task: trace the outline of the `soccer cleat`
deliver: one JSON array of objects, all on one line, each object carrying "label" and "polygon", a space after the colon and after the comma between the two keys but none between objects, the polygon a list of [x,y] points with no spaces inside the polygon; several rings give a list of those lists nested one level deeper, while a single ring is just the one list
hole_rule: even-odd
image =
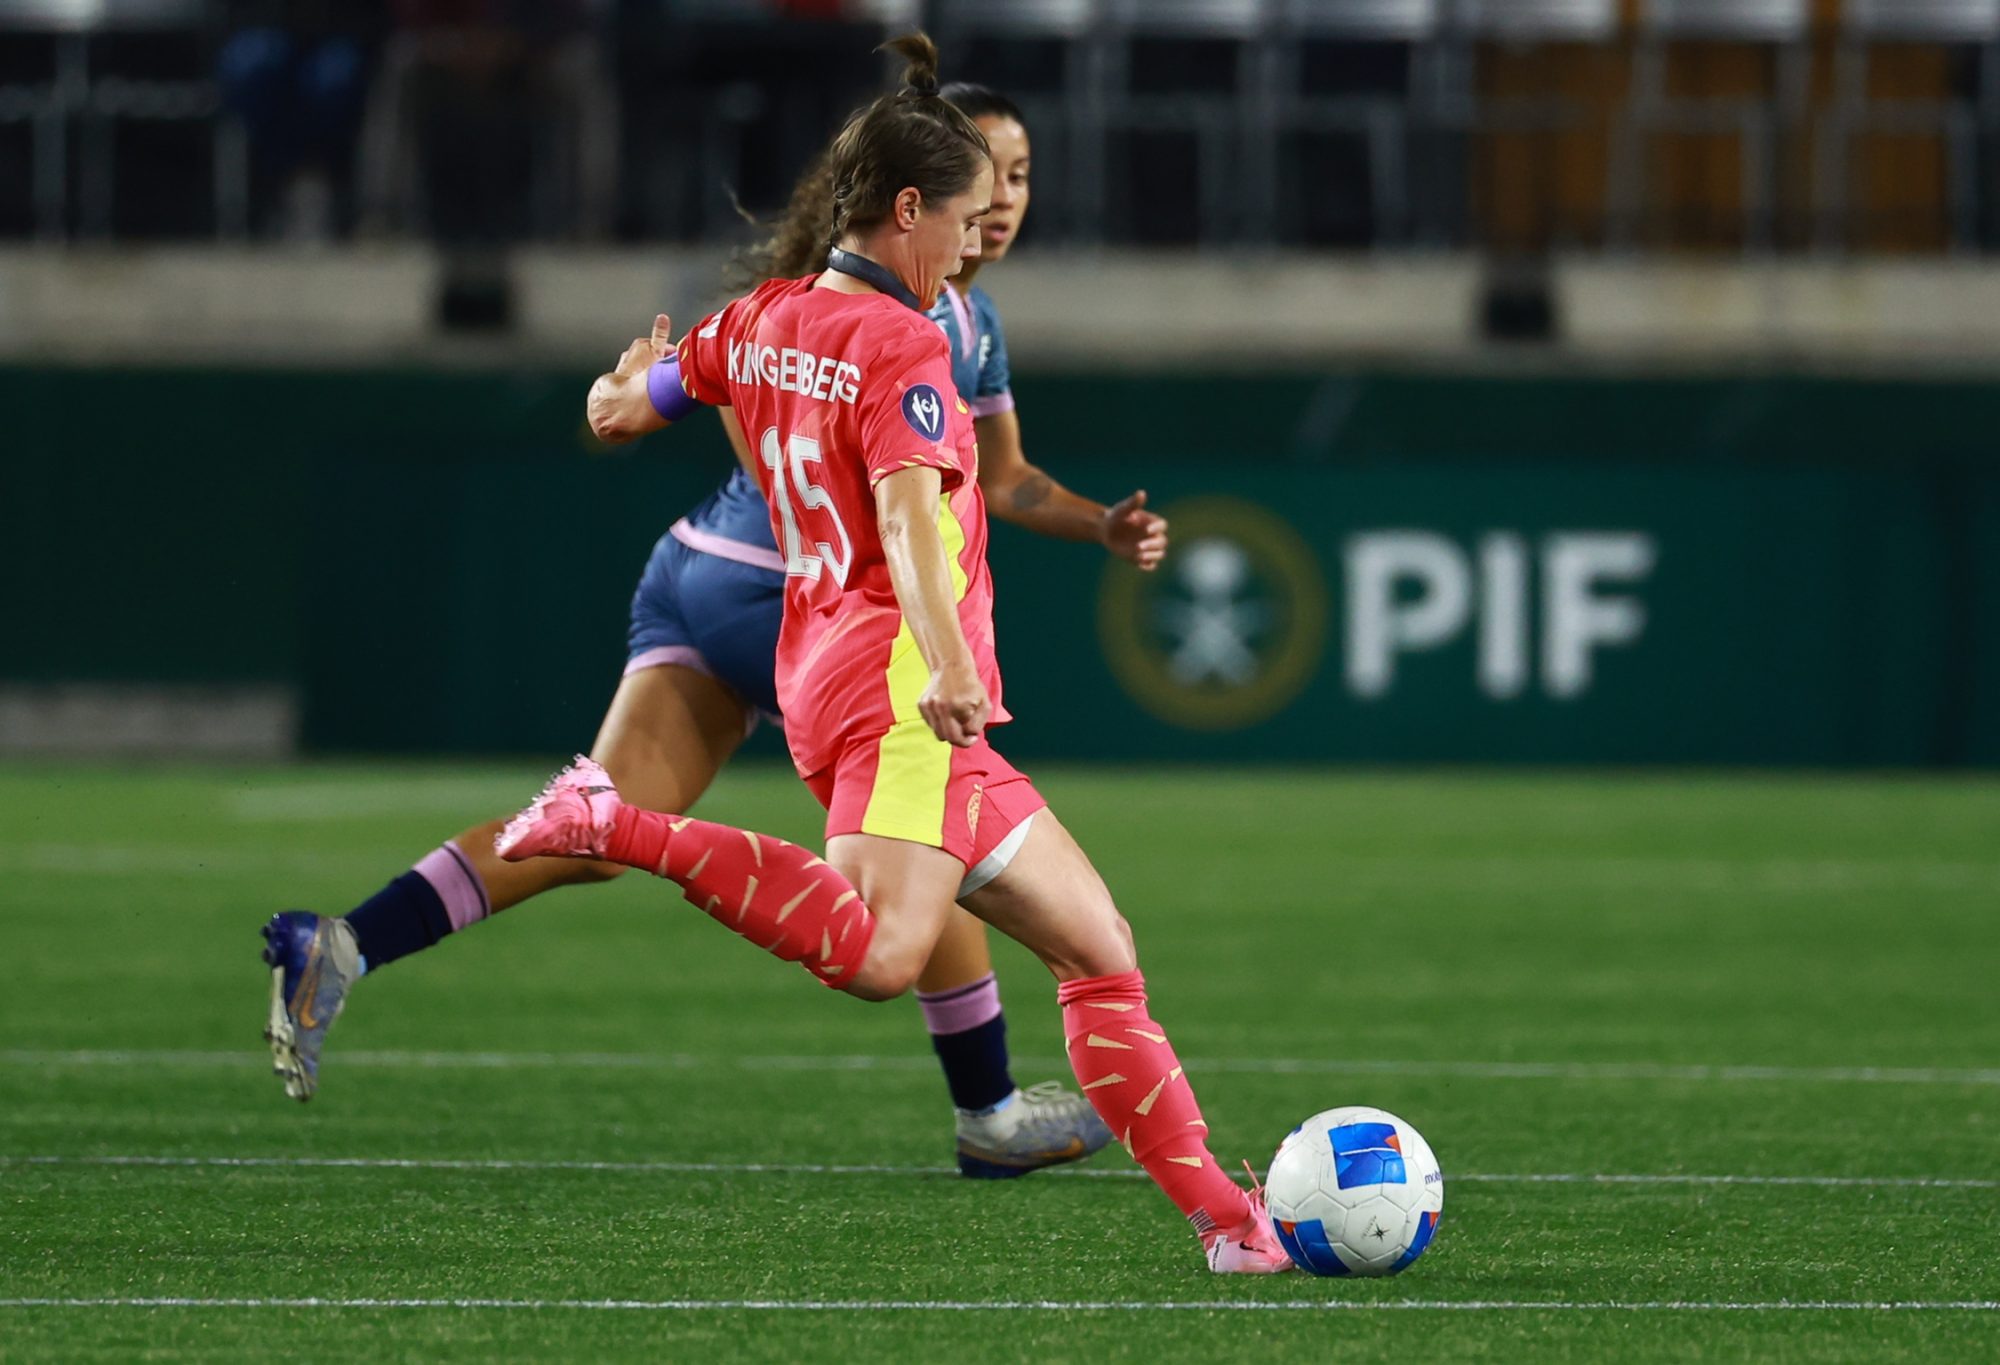
[{"label": "soccer cleat", "polygon": [[1068,1091],[1054,1081],[1015,1091],[1010,1101],[996,1111],[983,1114],[957,1113],[957,1161],[963,1176],[980,1179],[1007,1179],[1040,1169],[1083,1159],[1112,1142],[1112,1134],[1085,1099]]},{"label": "soccer cleat", "polygon": [[326,1032],[341,1010],[348,992],[361,974],[361,960],[354,931],[344,920],[301,911],[277,913],[261,930],[266,942],[262,957],[272,970],[270,1014],[264,1034],[271,1047],[275,1073],[284,1079],[286,1095],[304,1103],[316,1090],[317,1065]]},{"label": "soccer cleat", "polygon": [[1260,1188],[1253,1188],[1248,1197],[1252,1216],[1248,1223],[1229,1231],[1208,1234],[1203,1240],[1210,1271],[1219,1274],[1272,1274],[1293,1270],[1294,1264],[1278,1239]]},{"label": "soccer cleat", "polygon": [[581,755],[557,774],[527,808],[511,819],[494,842],[496,850],[506,861],[519,861],[538,856],[603,858],[612,833],[620,799],[609,776],[597,762]]}]

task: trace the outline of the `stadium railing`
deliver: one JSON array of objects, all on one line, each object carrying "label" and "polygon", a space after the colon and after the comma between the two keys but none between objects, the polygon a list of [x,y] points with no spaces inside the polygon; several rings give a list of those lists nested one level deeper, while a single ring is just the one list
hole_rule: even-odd
[{"label": "stadium railing", "polygon": [[[1982,134],[1991,135],[2000,124],[2000,80],[1996,80],[1996,46],[2000,46],[2000,0],[1847,0],[1834,61],[1834,94],[1817,130],[1815,169],[1816,245],[1823,250],[1843,250],[1851,244],[1856,210],[1851,194],[1856,158],[1868,134],[1902,139],[1942,137],[1946,147],[1949,246],[1962,253],[1979,244],[1981,199],[1979,145]],[[1875,50],[1896,46],[1962,51],[1972,61],[1973,91],[1938,99],[1878,97],[1869,88]]]}]

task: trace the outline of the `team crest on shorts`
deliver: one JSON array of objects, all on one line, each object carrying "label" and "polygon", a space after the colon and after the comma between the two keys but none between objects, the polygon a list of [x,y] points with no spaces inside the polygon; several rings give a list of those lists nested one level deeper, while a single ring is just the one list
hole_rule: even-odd
[{"label": "team crest on shorts", "polygon": [[909,388],[903,396],[902,409],[907,422],[917,433],[933,443],[943,440],[945,425],[945,408],[939,390],[930,384],[917,384]]}]

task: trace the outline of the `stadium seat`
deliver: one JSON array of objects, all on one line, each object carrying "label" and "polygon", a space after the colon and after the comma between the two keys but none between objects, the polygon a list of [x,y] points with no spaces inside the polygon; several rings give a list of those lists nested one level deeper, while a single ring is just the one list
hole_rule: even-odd
[{"label": "stadium seat", "polygon": [[[1458,0],[1445,47],[1446,68],[1438,83],[1439,119],[1472,135],[1523,135],[1553,137],[1587,128],[1602,117],[1597,109],[1583,100],[1539,89],[1534,93],[1482,95],[1479,67],[1499,52],[1542,59],[1552,50],[1606,54],[1621,30],[1619,0]],[[1559,235],[1548,206],[1556,192],[1551,184],[1533,188],[1545,239]],[[1543,240],[1525,244],[1537,251],[1552,243]],[[1537,156],[1537,165],[1548,162],[1546,154]]]},{"label": "stadium seat", "polygon": [[[113,234],[118,192],[118,129],[125,124],[210,125],[214,221],[223,235],[239,235],[246,220],[248,167],[240,129],[233,120],[219,116],[218,91],[204,70],[164,70],[159,57],[174,45],[150,41],[153,35],[195,37],[203,31],[209,12],[202,0],[10,0],[0,11],[0,28],[15,34],[43,34],[53,40],[54,66],[47,85],[16,84],[0,88],[0,122],[26,122],[33,125],[31,195],[36,236],[105,238]],[[142,37],[154,61],[129,73],[104,60],[102,39]]]},{"label": "stadium seat", "polygon": [[1036,212],[1038,231],[1072,239],[1101,233],[1101,218],[1091,218],[1086,205],[1101,201],[1103,139],[1097,130],[1101,105],[1091,84],[1092,73],[1082,40],[1096,27],[1100,5],[1094,0],[933,0],[930,9],[931,31],[940,45],[945,80],[972,79],[993,85],[1015,101],[1029,120],[1042,167],[1037,177],[1057,180],[1056,190]]},{"label": "stadium seat", "polygon": [[[1806,40],[1811,16],[1809,0],[1647,0],[1640,15],[1632,91],[1614,165],[1613,238],[1629,246],[1648,214],[1648,161],[1652,136],[1661,132],[1709,136],[1732,133],[1739,135],[1742,209],[1741,242],[1748,251],[1768,250],[1775,242],[1779,154],[1784,133],[1804,125],[1810,70],[1810,51]],[[1769,54],[1773,73],[1765,91],[1756,95],[1682,95],[1668,90],[1669,48],[1750,47]]]},{"label": "stadium seat", "polygon": [[[1232,240],[1242,229],[1243,186],[1239,130],[1244,93],[1254,78],[1255,39],[1263,18],[1263,0],[1105,0],[1101,22],[1085,39],[1091,89],[1102,109],[1097,129],[1106,147],[1104,164],[1131,172],[1144,166],[1137,154],[1138,139],[1166,133],[1193,140],[1197,182],[1193,235],[1205,244]],[[1088,207],[1093,221],[1102,222],[1127,196],[1106,196],[1106,176],[1084,189],[1094,201]],[[1173,75],[1165,82],[1147,82],[1138,68],[1142,47],[1147,58],[1159,58]],[[1128,234],[1145,236],[1156,224],[1124,224]],[[1122,143],[1125,155],[1114,161],[1109,150],[1114,138]]]},{"label": "stadium seat", "polygon": [[[1963,252],[1977,245],[1981,204],[1979,142],[1981,119],[1991,127],[2000,92],[1994,91],[1994,44],[2000,40],[2000,0],[1847,0],[1835,61],[1834,97],[1820,124],[1816,160],[1817,247],[1838,250],[1848,244],[1854,209],[1849,188],[1854,156],[1859,155],[1858,133],[1943,139],[1947,157],[1947,210],[1952,248]],[[1906,45],[1971,49],[1976,67],[1976,91],[1968,96],[1937,99],[1873,97],[1869,89],[1870,58],[1876,47]]]},{"label": "stadium seat", "polygon": [[[1363,139],[1366,158],[1366,207],[1373,244],[1394,244],[1418,235],[1412,205],[1410,139],[1413,110],[1431,102],[1434,44],[1444,21],[1442,0],[1276,0],[1255,48],[1255,76],[1247,83],[1243,146],[1246,214],[1251,221],[1273,224],[1290,215],[1279,191],[1282,183],[1307,184],[1303,174],[1285,175],[1282,151],[1287,139],[1302,134],[1350,134]],[[1365,49],[1391,55],[1399,71],[1393,89],[1370,85],[1329,88],[1308,71],[1308,55],[1321,48]]]},{"label": "stadium seat", "polygon": [[1489,40],[1536,44],[1554,42],[1603,42],[1612,38],[1618,30],[1619,8],[1616,0],[1458,0],[1456,20],[1462,31]]}]

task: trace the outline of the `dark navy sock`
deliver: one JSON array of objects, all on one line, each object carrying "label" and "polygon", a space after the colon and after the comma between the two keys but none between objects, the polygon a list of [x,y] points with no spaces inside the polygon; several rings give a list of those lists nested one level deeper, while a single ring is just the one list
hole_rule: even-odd
[{"label": "dark navy sock", "polygon": [[942,1064],[954,1105],[960,1109],[974,1111],[990,1109],[1012,1094],[1016,1087],[1009,1068],[1004,1014],[997,1014],[989,1020],[961,1032],[932,1035],[933,1046]]},{"label": "dark navy sock", "polygon": [[369,971],[431,946],[453,931],[444,902],[429,880],[414,869],[398,877],[345,917],[357,936],[358,947]]}]

